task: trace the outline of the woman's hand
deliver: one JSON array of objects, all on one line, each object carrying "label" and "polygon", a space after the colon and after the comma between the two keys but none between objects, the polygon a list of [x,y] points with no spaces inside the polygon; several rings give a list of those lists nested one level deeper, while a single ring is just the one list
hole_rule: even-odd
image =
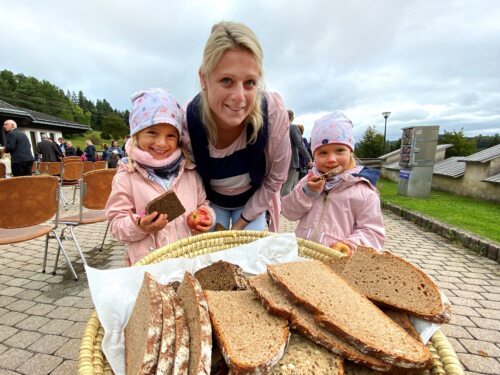
[{"label": "woman's hand", "polygon": [[325,182],[324,178],[319,180],[315,181],[314,182],[315,177],[312,171],[310,169],[307,176],[307,185],[309,189],[310,190],[316,192],[321,192],[323,189]]},{"label": "woman's hand", "polygon": [[190,227],[192,234],[197,234],[204,233],[208,232],[211,228],[213,224],[213,219],[211,215],[209,210],[205,207],[201,207],[189,214],[188,217],[188,226]]},{"label": "woman's hand", "polygon": [[351,256],[352,254],[352,249],[346,244],[342,242],[338,242],[334,243],[329,247],[340,252],[348,256]]},{"label": "woman's hand", "polygon": [[244,230],[248,223],[248,222],[244,220],[241,217],[231,226],[231,230]]},{"label": "woman's hand", "polygon": [[153,234],[164,228],[168,222],[166,214],[159,214],[155,211],[148,215],[140,216],[138,222],[138,226],[143,230],[148,233],[152,233]]}]

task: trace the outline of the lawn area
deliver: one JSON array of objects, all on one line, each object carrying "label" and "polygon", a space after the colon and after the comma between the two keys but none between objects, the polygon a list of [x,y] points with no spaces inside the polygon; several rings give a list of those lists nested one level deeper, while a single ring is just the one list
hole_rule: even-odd
[{"label": "lawn area", "polygon": [[383,201],[418,212],[460,229],[466,230],[480,236],[485,237],[500,243],[500,232],[499,228],[500,218],[500,204],[466,197],[432,189],[429,198],[414,198],[403,196],[397,194],[397,183],[386,179],[380,179],[377,185]]},{"label": "lawn area", "polygon": [[[85,146],[85,139],[91,139],[93,140],[98,139],[101,141],[99,143],[93,142],[96,147],[99,151],[101,148],[101,143],[106,143],[111,146],[112,139],[104,139],[101,135],[101,131],[91,130],[93,131],[88,131],[82,134],[65,135],[64,139],[71,141],[75,148],[78,146],[83,149]],[[123,140],[118,138],[118,142],[120,146],[123,144]]]}]

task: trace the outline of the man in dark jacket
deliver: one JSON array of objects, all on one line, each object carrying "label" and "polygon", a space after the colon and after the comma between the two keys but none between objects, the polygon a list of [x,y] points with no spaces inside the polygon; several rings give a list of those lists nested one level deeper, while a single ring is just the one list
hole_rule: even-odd
[{"label": "man in dark jacket", "polygon": [[9,119],[5,121],[3,125],[6,133],[6,141],[5,152],[10,153],[11,157],[11,162],[12,176],[30,176],[32,173],[32,166],[34,160],[31,149],[31,145],[27,136],[22,132],[17,129],[17,125],[15,121]]},{"label": "man in dark jacket", "polygon": [[42,141],[37,143],[37,152],[41,157],[41,162],[56,162],[61,161],[63,156],[61,151],[59,147],[49,138],[45,135],[42,136]]}]

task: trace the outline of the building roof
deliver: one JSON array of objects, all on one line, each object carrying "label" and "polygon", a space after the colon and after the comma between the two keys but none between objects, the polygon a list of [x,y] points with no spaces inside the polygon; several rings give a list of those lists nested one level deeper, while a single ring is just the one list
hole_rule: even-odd
[{"label": "building roof", "polygon": [[500,173],[497,174],[492,176],[491,176],[482,180],[482,181],[496,183],[500,184]]},{"label": "building roof", "polygon": [[[389,153],[383,155],[378,158],[384,160],[391,156],[393,156],[400,153],[401,149],[400,148],[398,149],[393,151]],[[436,152],[440,151],[445,150],[453,146],[453,144],[440,144],[436,146]]]},{"label": "building roof", "polygon": [[456,178],[463,176],[465,172],[466,163],[459,160],[463,157],[450,157],[450,158],[439,161],[434,166],[433,172],[434,174]]},{"label": "building roof", "polygon": [[88,125],[72,122],[61,118],[50,115],[36,111],[14,106],[0,99],[0,114],[6,114],[29,118],[34,124],[44,125],[83,130],[91,130],[90,126]]},{"label": "building roof", "polygon": [[499,157],[500,157],[500,144],[499,144],[484,150],[460,159],[460,161],[471,162],[479,162],[483,163],[488,162]]}]

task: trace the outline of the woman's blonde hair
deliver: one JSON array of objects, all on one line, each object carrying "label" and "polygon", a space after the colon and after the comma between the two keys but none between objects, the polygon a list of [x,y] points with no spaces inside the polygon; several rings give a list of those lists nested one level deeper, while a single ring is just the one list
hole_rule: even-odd
[{"label": "woman's blonde hair", "polygon": [[[263,75],[263,52],[256,36],[251,29],[242,23],[230,22],[220,22],[213,26],[211,32],[204,49],[203,60],[200,69],[200,75],[203,75],[205,79],[208,79],[209,74],[213,71],[225,52],[228,50],[244,50],[249,52],[253,55],[258,66],[261,80]],[[246,124],[251,123],[253,128],[250,139],[250,143],[255,142],[259,131],[263,124],[261,104],[263,93],[263,85],[259,79],[256,98],[250,113],[246,120]],[[218,134],[217,129],[217,125],[212,116],[206,93],[202,88],[201,93],[201,111],[202,121],[208,134],[209,142],[213,144],[217,143]]]}]

